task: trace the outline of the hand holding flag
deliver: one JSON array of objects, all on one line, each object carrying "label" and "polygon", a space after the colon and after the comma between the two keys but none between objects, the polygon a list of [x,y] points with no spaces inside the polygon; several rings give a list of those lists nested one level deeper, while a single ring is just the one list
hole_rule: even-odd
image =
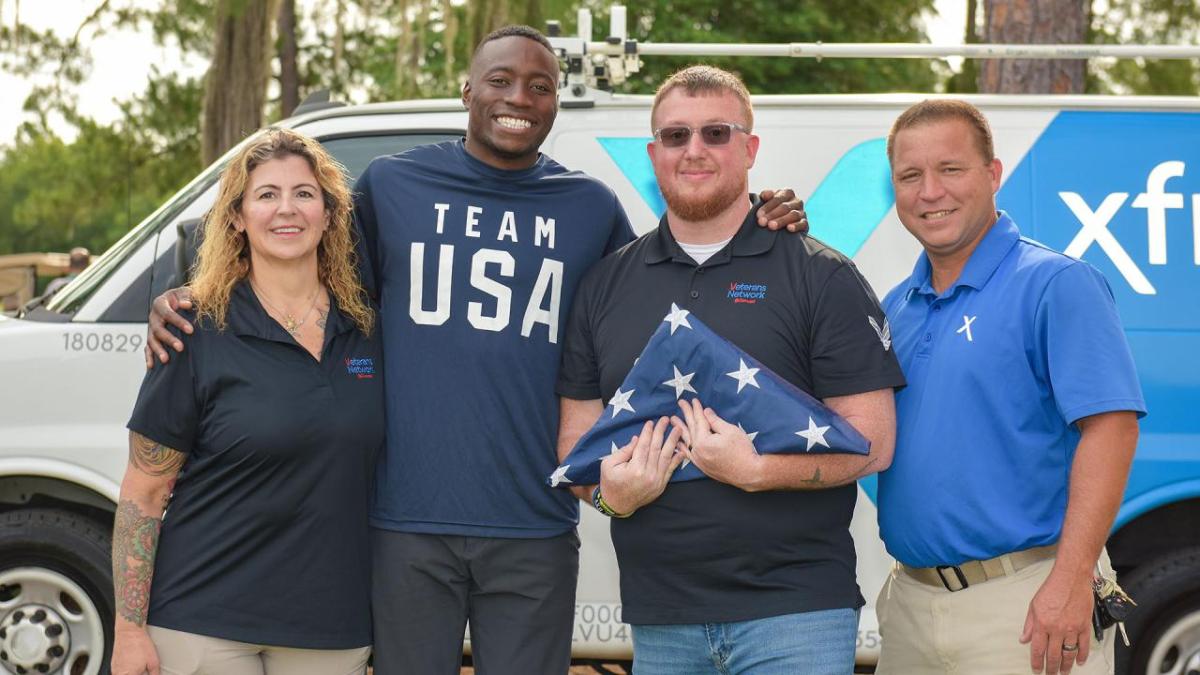
[{"label": "hand holding flag", "polygon": [[762,456],[757,452],[749,435],[737,425],[730,424],[719,416],[710,408],[705,408],[698,398],[687,401],[680,400],[678,404],[684,418],[672,417],[672,424],[683,433],[686,458],[708,477],[734,486],[747,491],[755,491],[762,477]]},{"label": "hand holding flag", "polygon": [[[602,459],[620,451],[634,435],[646,436],[646,423],[681,412],[684,402],[691,408],[691,423],[678,422],[675,426],[689,428],[694,462],[684,462],[670,477],[671,481],[693,480],[710,476],[735,484],[753,479],[753,458],[748,454],[832,452],[868,455],[870,447],[867,440],[832,410],[774,373],[716,333],[688,311],[672,304],[671,311],[664,319],[595,424],[548,479],[551,487],[595,484],[601,481]],[[674,447],[655,444],[652,430],[645,442],[664,453]],[[719,416],[690,401],[701,396]],[[701,424],[707,425],[707,434],[699,429]],[[607,502],[610,492],[601,488]]]},{"label": "hand holding flag", "polygon": [[646,421],[640,434],[634,437],[629,444],[601,460],[600,474],[601,492],[609,506],[620,514],[631,514],[639,508],[655,500],[661,495],[675,470],[684,459],[680,442],[683,432],[677,425],[666,434],[670,421],[664,416],[655,423]]}]

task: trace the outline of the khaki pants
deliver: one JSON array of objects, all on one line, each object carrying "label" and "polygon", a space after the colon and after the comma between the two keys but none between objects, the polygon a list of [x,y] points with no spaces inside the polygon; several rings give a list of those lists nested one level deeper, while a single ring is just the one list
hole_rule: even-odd
[{"label": "khaki pants", "polygon": [[[956,592],[926,585],[915,580],[899,569],[894,569],[881,592],[876,605],[881,637],[881,653],[876,675],[1029,675],[1032,671],[1030,665],[1030,645],[1019,642],[1031,600],[1051,571],[1054,559],[1047,559],[1025,568],[1012,575],[987,581]],[[1073,666],[1070,675],[1112,675],[1114,666],[1114,627],[1105,632],[1103,643],[1097,642],[1089,624],[1090,650],[1087,663]],[[1099,566],[1106,576],[1113,574],[1107,554],[1102,552]]]},{"label": "khaki pants", "polygon": [[148,632],[156,648],[161,664],[161,675],[360,675],[365,672],[370,647],[341,650],[301,649],[248,644],[152,626],[148,626]]}]

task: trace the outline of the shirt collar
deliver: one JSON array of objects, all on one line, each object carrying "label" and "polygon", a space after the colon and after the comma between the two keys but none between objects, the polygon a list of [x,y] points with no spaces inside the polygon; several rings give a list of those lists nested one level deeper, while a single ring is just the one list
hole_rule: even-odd
[{"label": "shirt collar", "polygon": [[[227,320],[230,331],[240,336],[251,336],[271,340],[291,343],[296,342],[278,322],[269,315],[250,285],[248,279],[242,279],[233,288],[227,313]],[[325,333],[327,338],[355,329],[356,325],[338,310],[335,296],[329,293],[330,307]],[[309,320],[316,320],[310,316]]]},{"label": "shirt collar", "polygon": [[[757,226],[757,214],[763,202],[755,196],[750,196],[752,207],[739,229],[726,247],[712,256],[704,265],[712,265],[728,262],[732,256],[741,257],[759,255],[769,251],[775,243],[778,232]],[[645,264],[657,264],[669,259],[674,261],[695,264],[694,260],[681,248],[671,232],[668,222],[668,214],[664,213],[656,231],[648,240],[644,258]]]},{"label": "shirt collar", "polygon": [[[1020,232],[1012,219],[1003,211],[998,211],[997,221],[992,225],[972,253],[957,280],[943,294],[949,296],[960,286],[968,286],[977,290],[982,289],[1004,259],[1020,239]],[[938,296],[931,283],[931,266],[926,252],[922,251],[907,282],[906,297],[911,298],[914,293]]]}]

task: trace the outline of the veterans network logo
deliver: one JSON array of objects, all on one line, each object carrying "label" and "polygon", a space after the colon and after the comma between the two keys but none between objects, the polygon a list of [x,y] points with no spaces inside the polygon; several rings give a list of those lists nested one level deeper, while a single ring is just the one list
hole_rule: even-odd
[{"label": "veterans network logo", "polygon": [[375,372],[374,362],[372,358],[346,358],[345,363],[348,374],[355,376],[358,379],[373,379]]},{"label": "veterans network logo", "polygon": [[767,289],[767,285],[736,282],[731,282],[728,290],[727,297],[735,303],[755,304],[760,300],[765,300]]}]

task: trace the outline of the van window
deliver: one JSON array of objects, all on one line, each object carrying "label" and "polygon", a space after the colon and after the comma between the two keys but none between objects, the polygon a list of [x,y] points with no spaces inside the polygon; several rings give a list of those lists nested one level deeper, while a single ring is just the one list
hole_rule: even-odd
[{"label": "van window", "polygon": [[[103,285],[122,264],[152,236],[156,236],[173,223],[185,206],[204,193],[214,183],[227,163],[249,138],[207,169],[165,205],[125,235],[83,273],[50,300],[47,309],[60,315],[74,313]],[[322,143],[333,156],[346,167],[352,184],[375,157],[402,152],[418,145],[440,142],[462,137],[465,132],[449,129],[416,133],[388,132],[335,136],[321,139]],[[157,251],[157,259],[152,267],[146,270],[100,315],[99,322],[145,322],[152,296],[177,280],[174,249],[169,246]],[[194,251],[189,251],[188,260],[194,259]]]},{"label": "van window", "polygon": [[346,167],[351,183],[355,182],[372,160],[379,156],[399,153],[419,145],[435,143],[462,137],[465,133],[452,131],[417,134],[396,135],[392,134],[384,134],[368,136],[345,136],[322,139],[322,143],[333,156]]}]

